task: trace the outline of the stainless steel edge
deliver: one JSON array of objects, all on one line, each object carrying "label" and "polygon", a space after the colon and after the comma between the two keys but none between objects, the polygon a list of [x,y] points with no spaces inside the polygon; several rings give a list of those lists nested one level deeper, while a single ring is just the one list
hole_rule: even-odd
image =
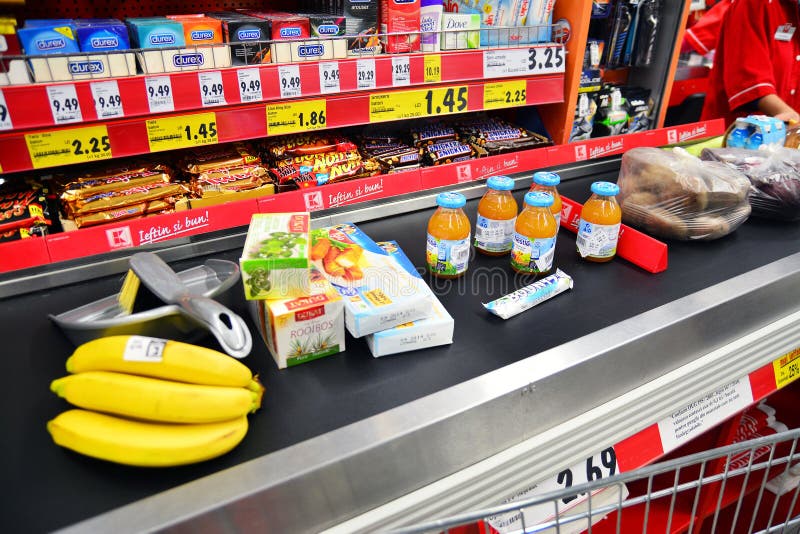
[{"label": "stainless steel edge", "polygon": [[[448,477],[467,477],[469,467],[522,447],[531,451],[521,468],[500,463],[486,475],[493,480],[482,488],[468,477],[459,485],[445,484],[441,504],[429,499],[364,522],[358,529],[370,531],[490,501],[494,494],[491,484],[520,485],[547,475],[614,442],[618,436],[632,434],[727,381],[741,376],[800,344],[800,254],[795,254],[583,337],[437,393],[216,474],[151,497],[72,526],[66,532],[233,529],[233,518],[248,513],[247,529],[268,532],[316,532],[339,525],[347,531],[345,522]],[[736,344],[736,360],[731,360],[731,344]],[[717,373],[706,373],[700,363],[706,364]]]}]

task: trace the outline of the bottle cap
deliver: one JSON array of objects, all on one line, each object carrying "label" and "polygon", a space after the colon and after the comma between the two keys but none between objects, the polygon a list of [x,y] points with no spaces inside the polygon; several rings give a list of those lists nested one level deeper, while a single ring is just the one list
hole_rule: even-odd
[{"label": "bottle cap", "polygon": [[463,194],[455,192],[447,192],[438,194],[436,201],[438,206],[451,209],[455,209],[464,207],[466,203],[466,199]]},{"label": "bottle cap", "polygon": [[524,200],[526,204],[531,206],[538,207],[547,207],[551,206],[554,202],[553,196],[548,193],[539,191],[525,193]]},{"label": "bottle cap", "polygon": [[540,185],[547,186],[556,186],[560,184],[560,177],[558,174],[551,172],[535,172],[533,176],[533,182]]},{"label": "bottle cap", "polygon": [[490,189],[501,191],[511,191],[514,187],[514,180],[506,176],[493,176],[488,179],[486,185]]},{"label": "bottle cap", "polygon": [[620,189],[616,184],[609,182],[600,181],[592,183],[591,188],[591,192],[598,195],[603,196],[615,196],[619,193]]}]

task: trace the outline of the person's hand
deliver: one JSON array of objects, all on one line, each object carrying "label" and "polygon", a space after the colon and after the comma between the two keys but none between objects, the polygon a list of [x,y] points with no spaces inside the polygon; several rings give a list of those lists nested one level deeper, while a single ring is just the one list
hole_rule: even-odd
[{"label": "person's hand", "polygon": [[786,123],[790,125],[800,123],[800,114],[796,111],[792,110],[788,110],[775,115],[775,118],[779,119]]}]

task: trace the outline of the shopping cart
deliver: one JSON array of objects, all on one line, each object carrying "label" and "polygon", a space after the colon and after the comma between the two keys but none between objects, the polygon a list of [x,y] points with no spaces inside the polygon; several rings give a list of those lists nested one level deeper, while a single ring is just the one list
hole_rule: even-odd
[{"label": "shopping cart", "polygon": [[457,534],[564,533],[643,533],[792,532],[800,531],[800,449],[798,445],[800,428],[660,462],[632,471],[563,490],[517,500],[497,506],[394,530],[394,534],[441,532]]}]

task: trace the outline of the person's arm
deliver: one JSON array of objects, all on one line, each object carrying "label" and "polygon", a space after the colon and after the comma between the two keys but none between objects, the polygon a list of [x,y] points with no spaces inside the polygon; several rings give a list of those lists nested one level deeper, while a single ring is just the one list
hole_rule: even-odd
[{"label": "person's arm", "polygon": [[757,106],[760,111],[767,115],[773,116],[790,124],[800,122],[800,114],[785,102],[777,94],[770,94],[758,99]]}]

